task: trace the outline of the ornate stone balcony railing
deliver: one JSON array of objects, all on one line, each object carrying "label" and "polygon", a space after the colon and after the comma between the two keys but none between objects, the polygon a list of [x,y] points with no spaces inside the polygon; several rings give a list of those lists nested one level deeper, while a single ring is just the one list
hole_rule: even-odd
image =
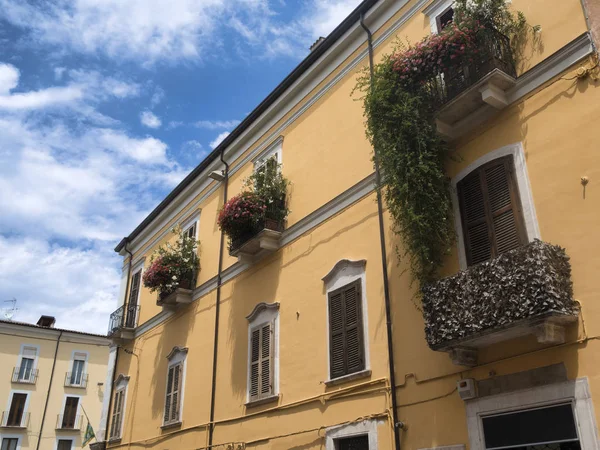
[{"label": "ornate stone balcony railing", "polygon": [[536,240],[530,244],[505,253],[494,259],[471,267],[452,276],[423,287],[423,310],[426,338],[430,347],[435,350],[450,352],[453,362],[463,365],[475,365],[477,357],[477,349],[488,345],[528,334],[535,334],[541,343],[564,343],[564,325],[577,320],[579,308],[573,297],[569,258],[561,247]]}]

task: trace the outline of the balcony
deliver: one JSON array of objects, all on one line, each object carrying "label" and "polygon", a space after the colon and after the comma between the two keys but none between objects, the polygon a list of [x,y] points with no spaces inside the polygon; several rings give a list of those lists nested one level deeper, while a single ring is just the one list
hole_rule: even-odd
[{"label": "balcony", "polygon": [[477,122],[478,118],[485,117],[483,112],[491,106],[494,110],[501,110],[509,104],[505,93],[516,84],[516,71],[509,38],[493,29],[485,29],[477,32],[477,56],[472,62],[453,67],[445,71],[433,74],[428,83],[437,112],[436,117],[438,130],[448,141],[457,137],[471,124]]},{"label": "balcony", "polygon": [[427,343],[433,350],[449,352],[454,364],[469,366],[477,365],[477,349],[526,335],[535,335],[540,344],[563,344],[565,337],[565,326],[576,321],[579,309],[573,298],[570,263],[564,249],[536,240],[531,243],[503,254],[492,260],[471,267],[455,275],[423,287],[423,310]]},{"label": "balcony", "polygon": [[279,241],[284,228],[284,221],[282,218],[282,211],[286,208],[281,204],[274,203],[267,208],[264,216],[259,220],[249,220],[239,233],[230,237],[229,252],[231,256],[236,256],[242,260],[250,260],[259,253],[271,252],[276,251],[279,247]]},{"label": "balcony", "polygon": [[56,430],[65,431],[81,430],[81,425],[83,421],[83,415],[63,414],[59,414],[57,417]]},{"label": "balcony", "polygon": [[67,372],[65,377],[64,386],[74,388],[80,388],[84,389],[87,388],[88,379],[89,375],[84,373],[72,372]]},{"label": "balcony", "polygon": [[29,424],[30,417],[30,413],[28,412],[20,414],[16,414],[15,411],[9,412],[11,411],[3,411],[2,416],[0,422],[0,428],[8,428],[23,429],[28,428]]},{"label": "balcony", "polygon": [[189,276],[184,277],[179,284],[179,285],[173,292],[160,292],[157,301],[157,305],[163,307],[163,309],[173,309],[180,304],[188,304],[192,302],[192,298],[193,290],[196,284],[197,272],[190,272]]},{"label": "balcony", "polygon": [[36,384],[38,376],[38,369],[33,369],[29,367],[14,367],[11,381],[12,383],[25,384],[29,384],[33,385]]},{"label": "balcony", "polygon": [[137,305],[123,305],[110,315],[108,334],[108,336],[116,340],[132,340],[134,336],[134,331],[137,325],[140,307]]}]

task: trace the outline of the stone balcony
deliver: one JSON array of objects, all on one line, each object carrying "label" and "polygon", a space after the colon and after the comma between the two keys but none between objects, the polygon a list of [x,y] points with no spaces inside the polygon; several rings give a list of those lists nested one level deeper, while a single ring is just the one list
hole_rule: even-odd
[{"label": "stone balcony", "polygon": [[527,335],[535,335],[541,344],[563,344],[565,337],[565,326],[576,321],[580,309],[573,298],[570,263],[564,249],[537,240],[527,245],[503,254],[492,260],[471,267],[454,275],[430,284],[423,288],[423,310],[427,343],[433,350],[448,352],[455,364],[470,366],[476,365],[478,349],[500,342]]}]

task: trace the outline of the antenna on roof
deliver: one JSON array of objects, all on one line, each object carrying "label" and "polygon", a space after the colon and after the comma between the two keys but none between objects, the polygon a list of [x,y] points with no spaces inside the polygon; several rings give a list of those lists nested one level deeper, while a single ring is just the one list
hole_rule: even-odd
[{"label": "antenna on roof", "polygon": [[16,298],[12,298],[14,299],[3,301],[3,306],[1,310],[3,317],[7,320],[11,321],[18,310],[18,308],[16,308],[16,302],[17,302]]}]

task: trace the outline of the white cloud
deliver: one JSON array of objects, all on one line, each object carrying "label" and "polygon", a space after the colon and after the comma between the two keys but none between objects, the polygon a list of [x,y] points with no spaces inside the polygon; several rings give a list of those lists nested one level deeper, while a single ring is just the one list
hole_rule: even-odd
[{"label": "white cloud", "polygon": [[154,114],[150,111],[146,110],[147,111],[143,111],[140,115],[140,120],[143,125],[147,127],[155,129],[160,127],[162,123],[160,119]]},{"label": "white cloud", "polygon": [[161,87],[157,86],[151,98],[151,106],[153,107],[157,105],[163,100],[165,96],[165,92]]},{"label": "white cloud", "polygon": [[233,128],[241,122],[238,120],[214,121],[205,120],[201,120],[194,123],[195,127],[202,128],[213,130],[218,129],[229,129]]},{"label": "white cloud", "polygon": [[310,34],[310,36],[313,41],[320,37],[325,37],[351,13],[358,5],[361,2],[357,0],[313,0],[310,7],[310,12],[302,21],[303,26]]},{"label": "white cloud", "polygon": [[20,74],[19,70],[11,64],[0,63],[0,95],[7,94],[18,85]]},{"label": "white cloud", "polygon": [[185,124],[181,121],[170,121],[167,126],[167,130],[170,130],[178,128],[184,125]]},{"label": "white cloud", "polygon": [[55,80],[57,80],[57,81],[62,79],[64,72],[65,74],[66,68],[64,67],[56,67],[52,70],[54,71]]},{"label": "white cloud", "polygon": [[222,132],[212,141],[209,144],[212,150],[213,149],[217,147],[230,133],[231,132]]}]

